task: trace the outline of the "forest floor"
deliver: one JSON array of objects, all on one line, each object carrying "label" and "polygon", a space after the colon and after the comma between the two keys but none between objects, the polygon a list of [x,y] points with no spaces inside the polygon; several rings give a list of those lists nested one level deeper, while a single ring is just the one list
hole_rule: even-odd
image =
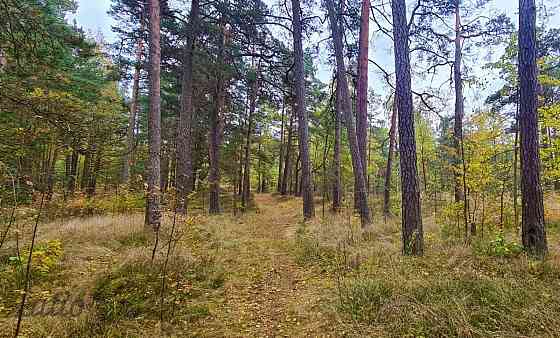
[{"label": "forest floor", "polygon": [[[470,337],[560,337],[560,264],[558,226],[549,229],[550,255],[545,262],[532,261],[519,252],[509,235],[503,238],[487,233],[487,240],[475,241],[466,247],[461,241],[443,237],[431,218],[425,218],[426,254],[420,258],[401,256],[398,224],[395,220],[375,225],[375,232],[362,236],[354,216],[347,213],[321,216],[320,206],[315,222],[301,223],[301,200],[266,194],[255,195],[256,209],[241,215],[224,214],[215,216],[201,215],[186,219],[177,219],[173,229],[173,215],[165,215],[155,259],[151,259],[153,240],[143,231],[143,215],[106,215],[60,220],[39,226],[38,243],[43,252],[32,259],[49,271],[36,271],[22,327],[22,337],[258,337],[328,336],[423,337],[446,336]],[[22,290],[21,271],[10,263],[9,252],[1,251],[0,338],[13,336],[16,310]],[[61,243],[63,253],[54,255],[56,243]],[[28,225],[20,231],[28,236],[32,227]],[[168,247],[172,249],[166,265]],[[162,301],[162,279],[165,283]]]}]

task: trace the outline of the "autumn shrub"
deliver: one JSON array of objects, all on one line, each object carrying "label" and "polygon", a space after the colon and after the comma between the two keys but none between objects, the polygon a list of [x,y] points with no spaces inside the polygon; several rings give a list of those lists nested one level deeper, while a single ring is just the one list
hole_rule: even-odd
[{"label": "autumn shrub", "polygon": [[[31,271],[32,277],[44,277],[58,264],[63,254],[62,242],[59,240],[49,240],[51,241],[35,244],[32,255]],[[24,250],[20,256],[13,256],[9,258],[11,269],[13,271],[18,286],[23,286],[25,282],[25,274],[27,267],[27,263],[29,256],[28,251]]]},{"label": "autumn shrub", "polygon": [[92,197],[88,197],[84,195],[77,195],[67,200],[58,199],[50,202],[47,210],[47,214],[50,218],[63,217],[78,217],[107,214],[110,213],[127,213],[141,211],[145,205],[145,200],[143,192],[132,192],[126,191],[116,195],[99,195]]},{"label": "autumn shrub", "polygon": [[517,256],[523,252],[523,246],[515,241],[508,240],[505,235],[503,231],[499,231],[492,240],[487,242],[483,241],[477,241],[473,244],[473,248],[476,253],[481,254],[485,254],[490,256],[501,257],[513,257]]},{"label": "autumn shrub", "polygon": [[[24,248],[21,252],[20,256],[9,256],[8,259],[0,264],[0,314],[5,310],[7,311],[14,308],[20,297],[20,293],[25,288],[26,278],[27,261],[29,256],[28,249]],[[32,262],[30,272],[30,283],[40,282],[48,279],[59,263],[63,255],[64,251],[60,240],[51,240],[47,242],[41,242],[35,245],[32,256]]]}]

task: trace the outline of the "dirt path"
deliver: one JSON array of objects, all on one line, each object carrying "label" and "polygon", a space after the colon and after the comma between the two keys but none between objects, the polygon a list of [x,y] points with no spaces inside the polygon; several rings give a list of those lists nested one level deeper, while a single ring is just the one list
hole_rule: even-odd
[{"label": "dirt path", "polygon": [[329,329],[330,323],[320,305],[321,298],[325,296],[321,286],[324,281],[316,274],[297,265],[294,261],[294,237],[299,217],[299,203],[293,200],[285,200],[266,194],[262,194],[255,197],[259,212],[242,217],[237,224],[229,225],[231,229],[224,229],[224,241],[234,243],[225,247],[216,254],[224,257],[228,275],[223,302],[216,304],[211,320],[205,321],[197,334],[205,336],[265,337],[321,336],[340,335]]}]

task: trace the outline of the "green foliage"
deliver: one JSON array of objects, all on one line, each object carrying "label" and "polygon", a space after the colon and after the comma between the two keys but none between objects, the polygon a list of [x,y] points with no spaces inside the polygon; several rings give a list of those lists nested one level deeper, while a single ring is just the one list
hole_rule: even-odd
[{"label": "green foliage", "polygon": [[[59,240],[51,240],[49,241],[35,245],[32,255],[31,271],[33,275],[38,277],[45,276],[57,265],[63,254],[62,242]],[[26,251],[20,255],[22,256],[15,256],[9,257],[9,261],[18,276],[18,280],[23,284],[25,277],[25,273],[27,266],[27,262],[30,254]]]},{"label": "green foliage", "polygon": [[517,256],[523,252],[523,246],[513,241],[508,241],[505,236],[503,232],[499,232],[494,239],[493,239],[485,245],[483,244],[478,247],[475,247],[475,250],[491,256],[500,257],[513,257]]},{"label": "green foliage", "polygon": [[69,201],[57,200],[50,203],[47,213],[50,218],[74,216],[85,216],[118,213],[126,213],[137,212],[143,210],[145,205],[145,198],[143,192],[132,192],[127,191],[114,195],[98,195],[91,198],[83,195],[77,196]]}]

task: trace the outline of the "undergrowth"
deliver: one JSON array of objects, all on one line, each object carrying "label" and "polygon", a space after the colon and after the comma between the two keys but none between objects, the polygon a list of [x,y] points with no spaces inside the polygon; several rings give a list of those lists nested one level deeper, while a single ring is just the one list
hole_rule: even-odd
[{"label": "undergrowth", "polygon": [[194,321],[209,315],[209,309],[203,304],[192,302],[211,290],[219,289],[223,284],[224,280],[223,272],[214,263],[213,259],[204,259],[196,262],[182,261],[174,261],[172,270],[166,273],[166,292],[162,303],[161,295],[162,285],[162,272],[160,264],[153,264],[148,261],[140,260],[122,265],[116,270],[102,276],[96,282],[93,296],[101,320],[114,322],[125,319],[158,319],[162,310],[164,319],[169,320],[179,317],[183,320]]}]

